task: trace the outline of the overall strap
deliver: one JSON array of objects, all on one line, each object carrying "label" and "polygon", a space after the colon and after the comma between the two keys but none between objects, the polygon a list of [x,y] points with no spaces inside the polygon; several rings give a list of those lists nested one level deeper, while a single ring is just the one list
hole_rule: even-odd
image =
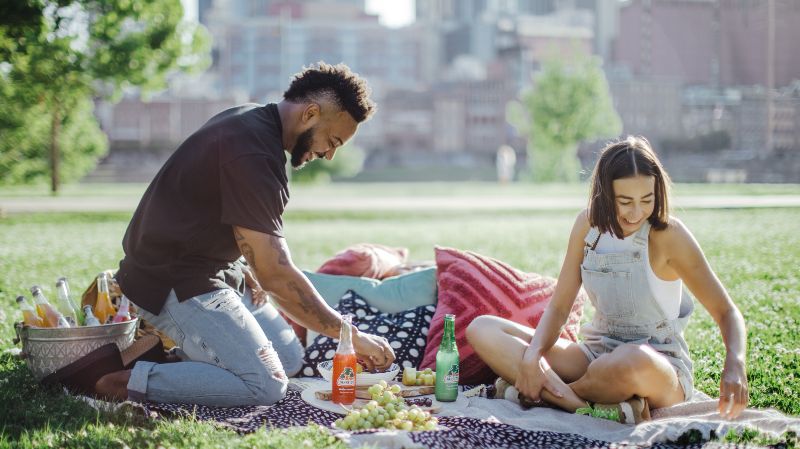
[{"label": "overall strap", "polygon": [[644,224],[640,228],[636,233],[634,240],[634,245],[643,248],[647,248],[648,242],[649,233],[651,226],[649,220],[645,220]]},{"label": "overall strap", "polygon": [[591,227],[584,240],[585,242],[585,246],[593,250],[595,249],[600,238],[601,234],[597,228]]}]

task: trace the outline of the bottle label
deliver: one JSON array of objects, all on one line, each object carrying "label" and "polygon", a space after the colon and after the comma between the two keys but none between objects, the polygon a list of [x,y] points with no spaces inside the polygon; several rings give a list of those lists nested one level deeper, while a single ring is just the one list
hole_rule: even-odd
[{"label": "bottle label", "polygon": [[452,364],[450,368],[447,372],[444,377],[444,384],[458,384],[459,380],[459,365],[457,362],[456,364]]},{"label": "bottle label", "polygon": [[351,367],[345,367],[337,379],[337,386],[342,387],[354,387],[356,383],[355,373]]}]

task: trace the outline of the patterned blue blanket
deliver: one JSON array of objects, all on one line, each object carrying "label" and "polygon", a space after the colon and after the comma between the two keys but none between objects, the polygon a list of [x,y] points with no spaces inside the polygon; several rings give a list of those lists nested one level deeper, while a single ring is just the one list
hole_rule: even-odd
[{"label": "patterned blue blanket", "polygon": [[[409,432],[409,438],[415,443],[431,449],[457,448],[461,449],[526,448],[551,448],[558,447],[581,448],[634,448],[638,446],[595,440],[575,434],[526,430],[511,425],[465,417],[442,416],[438,421],[446,430]],[[253,432],[264,426],[278,428],[301,426],[313,423],[330,428],[333,435],[346,433],[330,426],[340,415],[317,408],[303,401],[298,391],[290,389],[284,399],[271,406],[228,407],[224,408],[170,404],[144,404],[147,409],[163,417],[178,416],[193,416],[197,419],[211,421],[242,434]],[[657,444],[641,447],[656,448],[727,448],[744,446],[706,442],[688,445],[674,444]],[[363,431],[356,434],[364,434],[372,431]]]}]

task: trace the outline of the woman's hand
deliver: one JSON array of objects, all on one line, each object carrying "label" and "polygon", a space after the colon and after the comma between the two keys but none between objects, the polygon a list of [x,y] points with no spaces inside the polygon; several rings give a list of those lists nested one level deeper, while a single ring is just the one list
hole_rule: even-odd
[{"label": "woman's hand", "polygon": [[393,350],[385,338],[361,332],[354,328],[352,339],[353,345],[357,358],[365,363],[368,371],[385,371],[392,363],[395,359],[395,355]]},{"label": "woman's hand", "polygon": [[543,357],[528,357],[524,356],[520,364],[517,378],[515,383],[515,387],[520,394],[532,400],[537,401],[542,400],[541,395],[543,390],[548,392],[557,397],[563,397],[563,394],[548,380],[546,372],[551,370],[549,365]]},{"label": "woman's hand", "polygon": [[722,418],[732,420],[738,417],[748,404],[749,398],[745,364],[742,360],[728,357],[726,360],[723,370],[720,385],[720,396],[718,408],[720,414]]}]

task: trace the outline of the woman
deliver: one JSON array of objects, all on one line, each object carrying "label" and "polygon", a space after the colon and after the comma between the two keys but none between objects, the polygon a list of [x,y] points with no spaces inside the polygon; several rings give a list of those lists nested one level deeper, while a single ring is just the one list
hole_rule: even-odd
[{"label": "woman", "polygon": [[[681,294],[684,283],[711,315],[720,328],[726,349],[726,358],[721,378],[719,412],[724,418],[735,419],[746,406],[748,399],[745,361],[746,335],[743,317],[710,267],[694,237],[681,221],[669,215],[669,177],[645,138],[629,137],[605,146],[594,169],[589,208],[580,213],[575,221],[554,295],[535,330],[498,317],[482,316],[473,321],[467,329],[467,339],[484,361],[509,384],[514,386],[522,399],[543,400],[566,410],[631,423],[649,419],[649,409],[670,406],[690,399],[693,390],[692,363],[682,333],[693,307],[692,300]],[[596,310],[593,320],[581,330],[581,342],[575,343],[558,337],[582,284]]]}]

